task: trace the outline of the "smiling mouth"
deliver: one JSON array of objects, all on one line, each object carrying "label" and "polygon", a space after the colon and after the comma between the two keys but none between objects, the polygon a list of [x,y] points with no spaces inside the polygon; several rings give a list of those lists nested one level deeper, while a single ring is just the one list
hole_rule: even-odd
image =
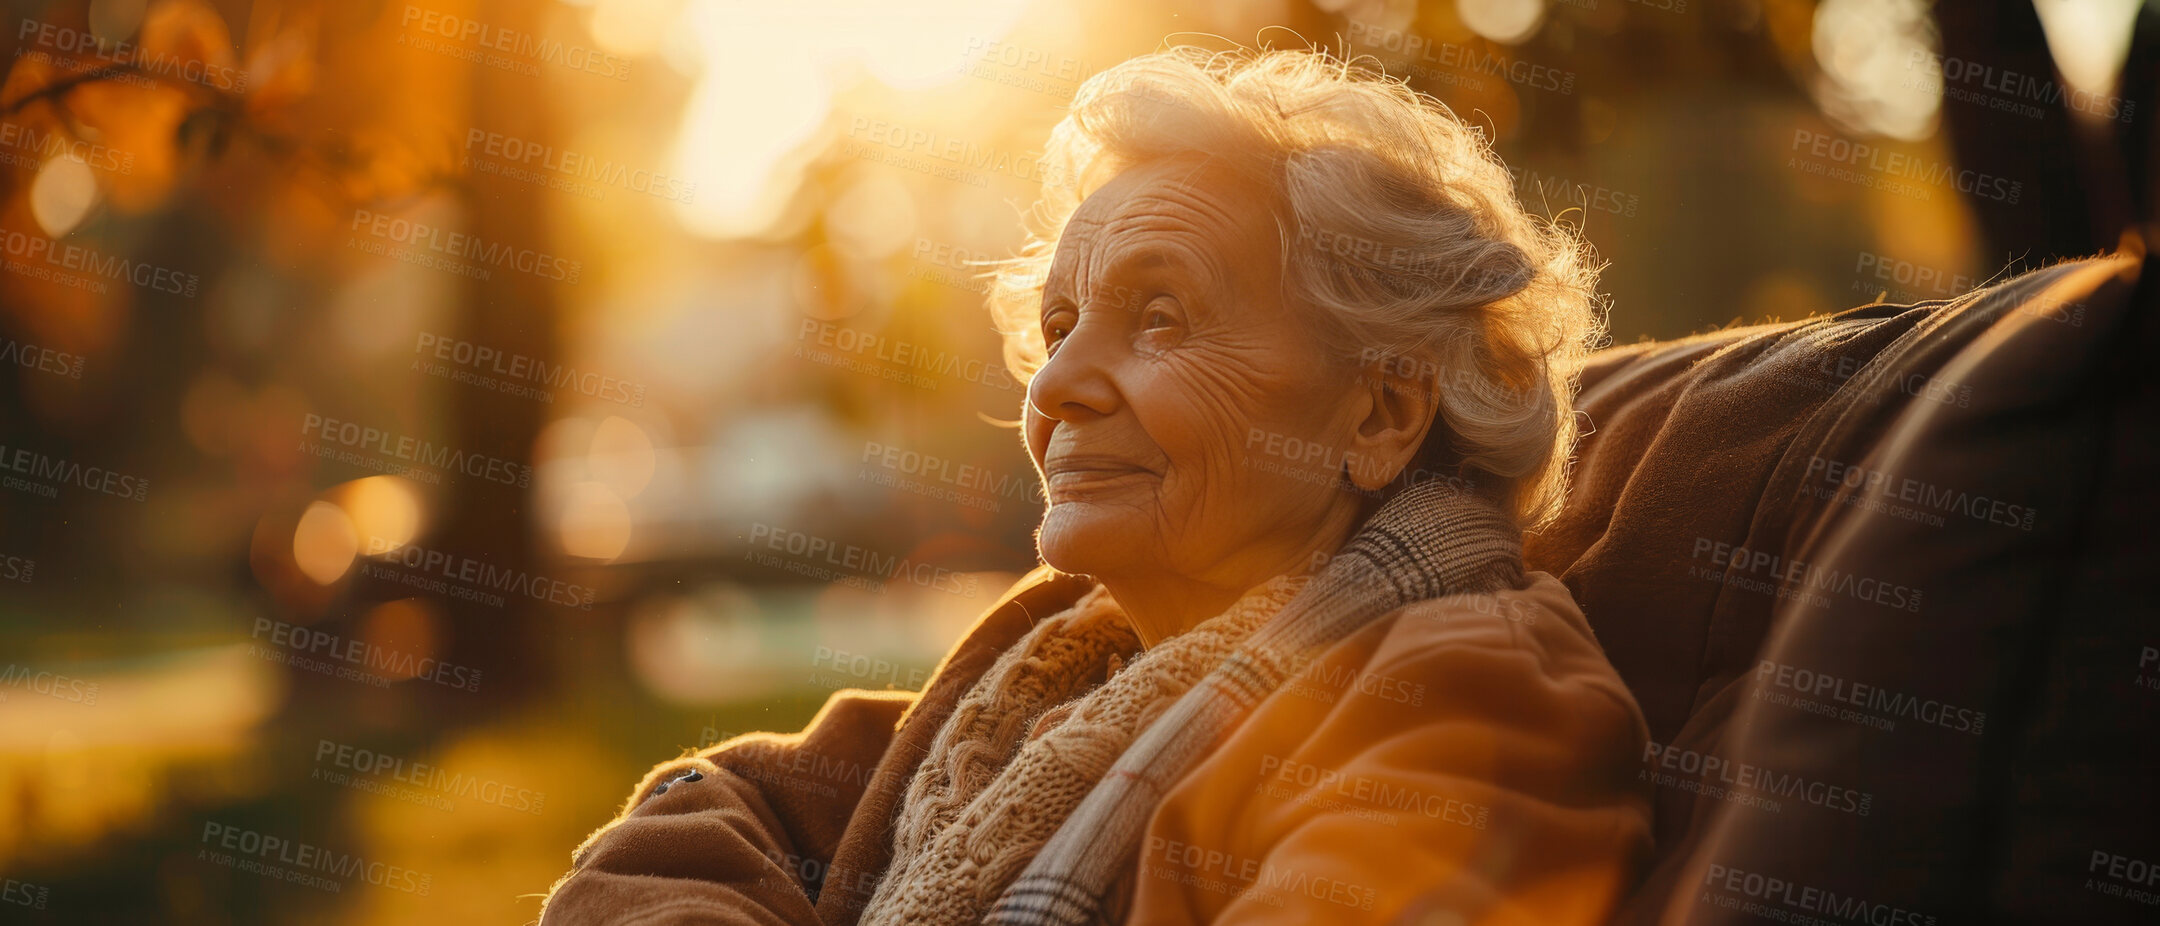
[{"label": "smiling mouth", "polygon": [[1119,461],[1095,458],[1068,458],[1053,462],[1045,467],[1046,496],[1051,503],[1081,500],[1093,495],[1126,487],[1132,483],[1154,478],[1156,474],[1148,469]]}]

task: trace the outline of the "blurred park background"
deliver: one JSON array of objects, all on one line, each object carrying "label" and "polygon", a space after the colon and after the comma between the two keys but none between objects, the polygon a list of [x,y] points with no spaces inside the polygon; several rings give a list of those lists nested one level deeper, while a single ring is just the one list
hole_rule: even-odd
[{"label": "blurred park background", "polygon": [[525,923],[583,835],[609,818],[651,763],[745,730],[797,728],[834,688],[918,688],[959,632],[1029,566],[1040,499],[1013,430],[1022,389],[1002,369],[975,262],[1010,254],[1041,176],[1033,156],[1086,76],[1165,42],[1326,47],[1409,81],[1488,130],[1534,210],[1581,226],[1602,255],[1616,341],[1958,294],[2006,271],[2107,248],[2153,197],[2151,164],[2160,11],[2132,0],[1922,3],[1917,0],[1099,0],[816,0],[762,5],[711,0],[10,0],[0,123],[0,592],[0,922]]}]

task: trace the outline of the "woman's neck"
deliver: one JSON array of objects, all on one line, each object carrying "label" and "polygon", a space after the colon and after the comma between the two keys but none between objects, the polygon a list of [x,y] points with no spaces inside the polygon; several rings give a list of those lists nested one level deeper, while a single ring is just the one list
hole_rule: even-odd
[{"label": "woman's neck", "polygon": [[1237,601],[1247,589],[1232,591],[1224,587],[1181,584],[1171,587],[1147,587],[1152,583],[1136,583],[1105,579],[1103,583],[1124,612],[1144,647],[1151,648],[1162,640],[1175,635],[1224,610]]},{"label": "woman's neck", "polygon": [[1149,647],[1224,612],[1254,588],[1277,577],[1318,571],[1318,567],[1348,539],[1350,525],[1342,524],[1318,531],[1309,543],[1234,572],[1235,578],[1210,582],[1165,572],[1134,576],[1097,576],[1126,614],[1143,646]]}]

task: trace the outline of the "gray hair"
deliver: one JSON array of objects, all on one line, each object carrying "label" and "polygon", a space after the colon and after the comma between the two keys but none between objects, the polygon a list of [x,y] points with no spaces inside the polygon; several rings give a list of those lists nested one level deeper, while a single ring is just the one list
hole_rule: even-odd
[{"label": "gray hair", "polygon": [[1050,138],[1041,162],[1046,180],[1019,256],[996,265],[988,300],[1005,340],[1005,362],[1024,383],[1046,362],[1038,311],[1047,270],[1065,223],[1085,196],[1131,165],[1200,156],[1272,189],[1283,239],[1284,285],[1292,304],[1312,306],[1326,346],[1392,378],[1404,376],[1435,391],[1440,421],[1413,466],[1460,475],[1494,495],[1525,528],[1542,525],[1559,512],[1577,428],[1571,403],[1582,359],[1605,337],[1595,266],[1587,246],[1571,228],[1532,216],[1519,204],[1510,175],[1482,134],[1429,96],[1313,51],[1215,52],[1180,46],[1127,60],[1087,79]]}]

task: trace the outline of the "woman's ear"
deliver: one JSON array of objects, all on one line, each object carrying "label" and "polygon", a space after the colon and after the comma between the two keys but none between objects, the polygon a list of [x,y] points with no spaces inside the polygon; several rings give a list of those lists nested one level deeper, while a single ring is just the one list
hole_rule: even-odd
[{"label": "woman's ear", "polygon": [[1345,467],[1354,486],[1369,492],[1380,491],[1411,465],[1438,417],[1438,374],[1427,361],[1404,362],[1400,357],[1366,365],[1359,374],[1358,387],[1364,392],[1363,413],[1353,433]]}]

